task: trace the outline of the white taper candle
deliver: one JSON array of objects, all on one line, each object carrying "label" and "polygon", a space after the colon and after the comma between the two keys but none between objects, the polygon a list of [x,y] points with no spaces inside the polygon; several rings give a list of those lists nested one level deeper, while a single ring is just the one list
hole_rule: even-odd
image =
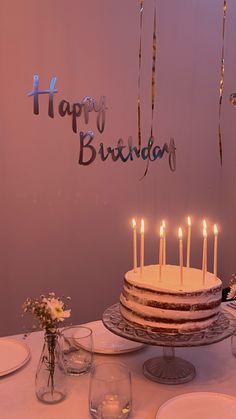
[{"label": "white taper candle", "polygon": [[206,269],[207,265],[206,259],[207,257],[207,234],[206,225],[207,224],[203,223],[203,249],[202,262],[203,280],[203,286],[205,283],[205,278],[207,267]]},{"label": "white taper candle", "polygon": [[163,265],[166,265],[166,225],[165,220],[162,220],[163,232]]},{"label": "white taper candle", "polygon": [[218,228],[216,224],[215,223],[213,228],[214,232],[214,274],[217,278],[217,260],[218,244]]},{"label": "white taper candle", "polygon": [[183,283],[183,243],[182,236],[183,238],[182,229],[180,226],[178,230],[179,244],[179,257],[180,273],[180,284],[182,287]]},{"label": "white taper candle", "polygon": [[164,231],[163,231],[164,229],[162,224],[160,227],[160,233],[159,250],[159,280],[161,281],[162,268],[163,260],[163,235]]},{"label": "white taper candle", "polygon": [[190,262],[191,246],[191,219],[188,215],[187,220],[188,226],[187,243],[187,255],[186,266],[189,267],[190,267]]},{"label": "white taper candle", "polygon": [[134,272],[137,272],[137,229],[136,220],[134,219],[132,219],[133,236],[133,262]]},{"label": "white taper candle", "polygon": [[[207,271],[207,225],[205,219],[203,221],[203,240],[204,254],[204,258],[203,256],[205,267],[205,271]],[[202,264],[202,269],[203,271],[204,267]],[[203,264],[203,261],[202,262]]]},{"label": "white taper candle", "polygon": [[144,219],[141,219],[140,236],[140,273],[142,273],[144,265]]}]

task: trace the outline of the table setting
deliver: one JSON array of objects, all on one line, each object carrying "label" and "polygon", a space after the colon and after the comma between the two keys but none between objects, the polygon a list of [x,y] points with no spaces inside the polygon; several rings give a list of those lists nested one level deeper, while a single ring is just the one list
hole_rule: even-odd
[{"label": "table setting", "polygon": [[[137,263],[137,239],[136,222],[133,224],[134,269],[125,274],[123,289],[118,303],[112,305],[105,310],[100,319],[77,325],[71,324],[70,297],[59,297],[53,291],[36,298],[27,298],[23,305],[23,318],[30,315],[33,321],[32,332],[22,335],[0,338],[0,401],[4,419],[47,418],[65,418],[124,419],[128,418],[147,419],[171,419],[177,417],[188,418],[194,406],[194,418],[208,418],[211,413],[217,419],[227,415],[230,419],[236,416],[235,368],[236,344],[236,278],[232,278],[228,295],[230,301],[221,303],[222,290],[221,281],[217,276],[217,259],[216,232],[214,243],[214,274],[207,271],[206,224],[203,222],[203,254],[202,269],[190,268],[190,243],[188,234],[187,266],[183,267],[183,253],[182,230],[179,235],[179,266],[166,264],[165,231],[162,224],[160,231],[159,264],[148,266],[144,265],[144,221],[141,219],[140,240],[140,268]],[[170,312],[172,318],[161,321],[158,316]],[[132,319],[126,306],[132,306]],[[138,314],[137,307],[142,311],[153,314]],[[207,320],[209,315],[213,320]]]},{"label": "table setting", "polygon": [[[235,398],[234,384],[236,379],[235,362],[235,354],[232,353],[231,338],[229,337],[224,340],[205,347],[177,348],[176,351],[185,359],[194,363],[197,373],[194,379],[187,384],[166,385],[151,381],[143,375],[142,364],[151,357],[157,354],[162,355],[162,348],[143,344],[131,347],[131,341],[115,335],[112,343],[112,335],[104,326],[101,320],[78,326],[66,326],[67,333],[74,329],[76,331],[74,339],[78,336],[78,327],[91,328],[95,340],[92,363],[99,369],[88,368],[87,372],[69,375],[65,375],[67,394],[61,402],[50,405],[39,400],[35,395],[35,375],[40,356],[44,334],[39,331],[29,334],[25,339],[24,334],[0,339],[1,361],[2,366],[7,358],[9,363],[5,369],[1,368],[1,390],[0,395],[3,417],[7,419],[36,417],[45,418],[49,417],[56,418],[63,418],[67,414],[71,418],[91,418],[89,407],[95,390],[100,389],[100,385],[90,383],[96,381],[100,366],[106,366],[102,374],[109,374],[110,368],[123,368],[128,377],[124,381],[129,383],[130,392],[123,384],[122,389],[126,388],[125,395],[132,393],[130,418],[142,419],[161,418],[172,419],[174,412],[182,415],[194,404],[204,406],[205,413],[209,411],[219,412],[223,415],[224,409],[235,414]],[[113,397],[108,398],[109,392],[104,398],[102,407],[103,417],[121,417],[112,415],[119,406],[119,401]],[[223,308],[232,315],[236,314],[234,302],[222,304]],[[7,354],[11,352],[10,340],[15,354],[8,358]],[[106,338],[106,349],[103,354],[103,346]],[[127,342],[126,348],[123,340]],[[203,417],[203,412],[198,413]],[[110,370],[114,377],[114,371]],[[12,368],[10,364],[15,364]],[[104,382],[104,377],[100,379]],[[101,342],[99,336],[102,336]]]},{"label": "table setting", "polygon": [[213,2],[164,0],[117,2],[88,0],[72,1],[69,8],[64,0],[43,2],[26,0],[24,5],[3,0],[1,25],[2,83],[2,131],[1,276],[3,288],[1,305],[0,358],[0,419],[205,419],[236,418],[236,282],[235,255],[235,111],[236,107],[235,72],[236,1],[220,0]]}]

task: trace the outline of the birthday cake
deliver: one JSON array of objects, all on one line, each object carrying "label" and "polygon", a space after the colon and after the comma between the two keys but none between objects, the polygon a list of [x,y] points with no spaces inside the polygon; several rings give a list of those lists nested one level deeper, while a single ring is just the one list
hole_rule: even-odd
[{"label": "birthday cake", "polygon": [[203,271],[198,269],[183,267],[183,279],[181,284],[180,279],[180,267],[172,265],[165,265],[161,267],[161,276],[160,274],[160,265],[143,266],[142,274],[137,268],[137,272],[129,271],[125,274],[123,289],[120,298],[120,311],[123,318],[129,323],[140,328],[150,329],[152,331],[169,333],[192,332],[202,330],[210,326],[217,319],[220,309],[221,303],[222,281],[210,272],[205,272],[203,279]]}]

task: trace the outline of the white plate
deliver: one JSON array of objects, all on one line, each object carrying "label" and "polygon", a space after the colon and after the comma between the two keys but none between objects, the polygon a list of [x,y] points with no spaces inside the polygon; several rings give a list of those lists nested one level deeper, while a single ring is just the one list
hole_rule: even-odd
[{"label": "white plate", "polygon": [[[118,336],[114,334],[107,329],[106,329],[101,320],[96,321],[84,324],[86,326],[93,330],[93,334],[94,352],[104,354],[120,354],[135,351],[145,346],[143,343],[135,342]],[[76,335],[73,336],[76,337]]]},{"label": "white plate", "polygon": [[159,409],[156,416],[156,419],[174,419],[178,418],[185,419],[207,419],[211,418],[218,419],[224,419],[222,418],[232,419],[236,419],[236,398],[225,394],[209,392],[195,392],[181,395],[173,398],[164,403]]},{"label": "white plate", "polygon": [[17,370],[27,363],[30,358],[30,351],[27,345],[23,342],[19,340],[10,338],[0,338],[0,376],[3,376]]}]

